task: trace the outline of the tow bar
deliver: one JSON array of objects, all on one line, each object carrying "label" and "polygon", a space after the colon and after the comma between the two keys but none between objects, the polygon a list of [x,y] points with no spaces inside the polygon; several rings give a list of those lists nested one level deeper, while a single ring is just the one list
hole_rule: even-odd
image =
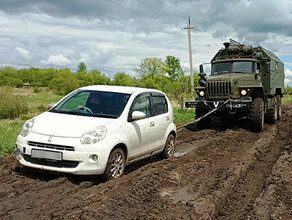
[{"label": "tow bar", "polygon": [[[225,106],[229,101],[230,103],[230,99],[227,100],[221,105],[217,107],[216,107],[204,115],[200,117],[189,123],[179,127],[176,129],[181,129],[181,128],[191,124],[195,124],[201,120],[202,119],[212,114],[218,110],[222,107]],[[203,104],[207,105],[206,103]]]}]

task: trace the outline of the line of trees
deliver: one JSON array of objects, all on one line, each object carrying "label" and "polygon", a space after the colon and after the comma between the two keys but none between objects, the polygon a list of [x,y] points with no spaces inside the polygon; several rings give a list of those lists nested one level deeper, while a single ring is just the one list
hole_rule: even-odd
[{"label": "line of trees", "polygon": [[[8,66],[0,68],[0,86],[5,86],[22,87],[24,83],[28,83],[34,87],[47,87],[57,94],[64,95],[80,87],[90,85],[117,85],[138,87],[153,88],[161,90],[166,93],[183,108],[185,100],[191,97],[190,77],[186,76],[181,66],[179,58],[172,56],[167,56],[164,60],[160,58],[146,58],[134,69],[138,73],[138,77],[133,77],[125,73],[121,72],[115,74],[112,80],[98,70],[87,71],[85,62],[79,62],[76,73],[68,69],[62,69],[58,70],[53,68],[46,69],[32,68],[18,70],[12,67]],[[199,77],[195,73],[194,78],[195,86]]]}]

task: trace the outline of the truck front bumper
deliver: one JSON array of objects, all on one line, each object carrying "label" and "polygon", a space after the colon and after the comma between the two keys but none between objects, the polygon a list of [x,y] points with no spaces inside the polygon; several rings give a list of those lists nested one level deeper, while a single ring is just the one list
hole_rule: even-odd
[{"label": "truck front bumper", "polygon": [[241,99],[229,99],[229,103],[228,101],[224,106],[222,106],[227,99],[223,100],[207,100],[202,97],[198,97],[195,101],[191,102],[186,102],[185,107],[190,108],[197,108],[197,107],[201,108],[205,108],[211,110],[215,108],[222,109],[246,109],[250,108],[251,102],[252,102],[252,98],[248,96],[244,97],[239,98]]}]

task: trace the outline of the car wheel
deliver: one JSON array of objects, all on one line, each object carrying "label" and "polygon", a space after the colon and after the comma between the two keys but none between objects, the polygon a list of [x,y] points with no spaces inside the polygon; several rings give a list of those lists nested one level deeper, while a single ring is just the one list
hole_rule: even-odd
[{"label": "car wheel", "polygon": [[175,148],[175,140],[174,135],[170,134],[167,139],[163,150],[161,154],[162,157],[164,158],[168,158],[173,157]]},{"label": "car wheel", "polygon": [[121,177],[123,175],[125,167],[125,155],[123,150],[119,148],[118,148],[113,151],[112,152],[109,157],[105,172],[103,175],[103,179],[107,181],[108,180],[109,180]]}]

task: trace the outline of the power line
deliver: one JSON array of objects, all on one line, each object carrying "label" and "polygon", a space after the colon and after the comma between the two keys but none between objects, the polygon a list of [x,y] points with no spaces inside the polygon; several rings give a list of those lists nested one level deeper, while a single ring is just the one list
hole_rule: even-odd
[{"label": "power line", "polygon": [[151,5],[148,4],[140,0],[136,0],[139,2],[147,6],[148,7],[160,12],[161,13],[169,17],[178,18],[176,16],[170,15],[164,12],[163,11],[151,6]]},{"label": "power line", "polygon": [[[170,5],[168,5],[164,4],[167,6],[178,14],[180,14],[184,16],[185,17],[189,16],[188,15],[174,7]],[[203,35],[211,41],[213,41],[213,44],[215,40],[216,44],[222,45],[221,44],[221,42],[214,38],[211,38],[207,35],[203,33],[201,34]],[[197,26],[201,26],[200,24],[196,22],[192,17],[191,20],[191,21],[197,25]],[[161,1],[161,0],[155,0],[161,3],[162,4],[166,3]]]},{"label": "power line", "polygon": [[125,6],[123,5],[110,0],[107,0],[107,1],[120,7],[122,7],[132,12],[137,14],[142,15],[149,18],[154,20],[158,22],[164,24],[162,25],[166,25],[155,18],[144,13],[133,9]]},{"label": "power line", "polygon": [[[167,25],[159,20],[159,19],[134,9],[130,8],[119,3],[109,0],[107,1],[115,5],[126,9],[132,12],[133,13],[145,16],[146,17],[156,21],[164,25]],[[141,0],[138,0],[139,2],[148,7],[157,11],[158,11],[165,16],[182,19],[185,20],[185,19],[180,16],[172,15],[170,15],[161,10],[158,9],[146,3]],[[210,47],[206,46],[204,42],[200,39],[198,39],[194,36],[190,36],[195,39],[197,39],[195,40],[202,43],[200,44],[208,50],[210,50]],[[215,40],[214,38],[212,39],[207,35],[201,32],[200,34],[201,34],[207,38],[209,38],[210,41]],[[185,14],[180,11],[176,9],[171,6],[173,8],[172,10],[176,12],[178,15],[177,11],[178,11],[185,16]],[[162,4],[165,4],[159,0],[156,0]],[[197,24],[199,23],[195,22],[193,22]],[[190,20],[193,21],[193,19]],[[221,46],[221,43],[220,44]],[[214,49],[215,51],[215,48]]]},{"label": "power line", "polygon": [[[139,2],[147,6],[148,7],[160,12],[169,17],[178,18],[182,20],[186,20],[185,19],[177,16],[166,14],[168,13],[163,12],[163,11],[156,8],[146,3],[141,0],[138,0]],[[196,40],[201,42],[202,43],[201,45],[205,47],[209,50],[210,48],[205,45],[204,45],[203,41],[196,39]],[[159,1],[162,5],[163,3],[164,2]],[[205,35],[207,39],[208,37],[209,39],[209,36]],[[192,37],[194,38],[193,35]],[[221,43],[220,44],[221,46]]]}]

